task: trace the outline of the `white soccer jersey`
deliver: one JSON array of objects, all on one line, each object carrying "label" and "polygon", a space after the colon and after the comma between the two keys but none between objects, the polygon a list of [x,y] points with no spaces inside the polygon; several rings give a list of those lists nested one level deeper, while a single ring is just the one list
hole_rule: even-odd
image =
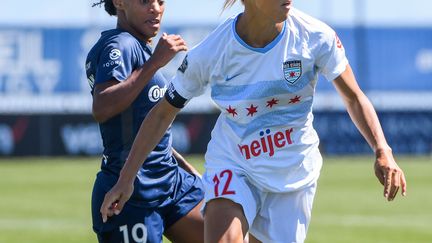
[{"label": "white soccer jersey", "polygon": [[176,91],[187,100],[203,93],[208,85],[211,89],[211,96],[221,111],[213,131],[206,154],[206,168],[234,168],[244,172],[254,185],[266,191],[283,192],[295,190],[314,182],[318,178],[322,163],[322,159],[318,149],[319,139],[312,125],[313,118],[312,111],[313,98],[318,74],[322,74],[329,80],[333,80],[345,70],[348,63],[344,49],[335,32],[325,24],[295,9],[291,9],[282,32],[269,44],[263,48],[254,48],[247,45],[236,33],[235,26],[238,16],[230,18],[222,24],[202,42],[191,50],[172,82]]}]

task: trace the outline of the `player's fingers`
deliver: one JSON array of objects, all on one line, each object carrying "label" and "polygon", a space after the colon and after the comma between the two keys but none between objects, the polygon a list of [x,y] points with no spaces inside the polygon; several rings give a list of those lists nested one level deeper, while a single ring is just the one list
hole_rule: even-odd
[{"label": "player's fingers", "polygon": [[171,47],[170,48],[173,52],[186,51],[188,50],[186,49],[188,49],[186,44],[182,42],[177,42],[175,43],[171,43]]},{"label": "player's fingers", "polygon": [[116,200],[112,198],[111,193],[108,192],[105,196],[102,204],[100,210],[100,214],[101,212],[103,222],[105,223],[109,217],[113,215],[113,210],[112,205]]},{"label": "player's fingers", "polygon": [[182,40],[182,37],[180,35],[176,35],[172,34],[174,35],[169,35],[169,38],[175,41]]},{"label": "player's fingers", "polygon": [[387,200],[389,197],[390,191],[392,183],[392,174],[391,170],[387,170],[384,175],[385,175],[384,180],[385,178],[384,189],[384,196]]},{"label": "player's fingers", "polygon": [[173,42],[181,41],[185,41],[184,40],[180,35],[169,35],[165,37],[168,37],[166,38]]},{"label": "player's fingers", "polygon": [[402,195],[405,196],[406,196],[407,186],[407,184],[404,173],[403,172],[402,170],[401,174],[400,179],[401,177],[401,181]]},{"label": "player's fingers", "polygon": [[393,177],[392,184],[391,186],[388,200],[391,201],[395,198],[400,187],[400,172],[396,170],[397,171],[393,171],[392,176]]},{"label": "player's fingers", "polygon": [[180,40],[173,40],[169,43],[173,46],[186,45],[186,42],[182,39],[178,39]]},{"label": "player's fingers", "polygon": [[164,35],[161,37],[169,43],[173,43],[177,41],[182,40],[181,37],[179,38],[175,35]]},{"label": "player's fingers", "polygon": [[187,51],[188,49],[189,48],[185,45],[179,45],[175,47],[175,49],[177,52],[182,51]]},{"label": "player's fingers", "polygon": [[114,213],[115,215],[119,215],[123,208],[125,204],[128,199],[126,199],[123,195],[119,200],[114,208]]},{"label": "player's fingers", "polygon": [[107,221],[108,217],[112,216],[112,211],[108,206],[108,208],[104,205],[102,205],[100,211],[102,218],[102,219],[104,223]]},{"label": "player's fingers", "polygon": [[102,219],[104,224],[107,220],[107,214],[101,211]]}]

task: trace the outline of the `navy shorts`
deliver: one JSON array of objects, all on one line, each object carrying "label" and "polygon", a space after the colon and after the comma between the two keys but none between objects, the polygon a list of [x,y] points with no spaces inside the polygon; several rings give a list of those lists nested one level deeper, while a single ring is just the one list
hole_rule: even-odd
[{"label": "navy shorts", "polygon": [[106,223],[102,223],[102,218],[100,212],[100,208],[105,195],[117,181],[117,177],[108,173],[102,171],[98,173],[93,189],[92,200],[92,207],[93,229],[97,235],[98,239],[100,243],[130,243],[139,242],[158,243],[162,242],[162,238],[163,232],[188,213],[204,198],[204,191],[201,179],[194,175],[192,175],[178,167],[177,183],[172,193],[160,206],[150,207],[144,207],[138,206],[136,202],[126,203],[121,213],[110,217]]}]

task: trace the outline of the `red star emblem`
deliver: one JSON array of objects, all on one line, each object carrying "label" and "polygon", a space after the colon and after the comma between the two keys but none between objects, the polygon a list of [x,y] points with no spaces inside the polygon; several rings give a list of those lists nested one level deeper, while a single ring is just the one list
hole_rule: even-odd
[{"label": "red star emblem", "polygon": [[230,115],[231,113],[234,118],[237,114],[238,115],[236,111],[236,109],[235,109],[230,106],[227,108],[226,109],[226,110]]},{"label": "red star emblem", "polygon": [[278,104],[279,100],[278,100],[274,98],[272,98],[272,100],[267,101],[267,103],[266,107],[272,108],[274,105]]},{"label": "red star emblem", "polygon": [[257,114],[257,110],[258,106],[253,106],[253,104],[250,104],[252,105],[248,108],[246,108],[248,111],[247,117],[248,116],[250,115],[252,117],[256,112]]},{"label": "red star emblem", "polygon": [[300,100],[301,96],[297,96],[297,95],[293,98],[291,98],[289,104],[294,104],[300,102]]},{"label": "red star emblem", "polygon": [[296,73],[295,72],[291,72],[289,73],[290,77],[290,78],[294,78],[296,75]]}]

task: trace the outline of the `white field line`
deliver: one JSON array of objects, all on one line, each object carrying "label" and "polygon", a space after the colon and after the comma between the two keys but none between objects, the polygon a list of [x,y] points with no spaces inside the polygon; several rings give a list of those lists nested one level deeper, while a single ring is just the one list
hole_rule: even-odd
[{"label": "white field line", "polygon": [[0,232],[4,230],[14,230],[18,229],[31,230],[44,230],[51,231],[54,229],[62,230],[66,230],[91,231],[91,222],[87,222],[73,221],[65,219],[0,219]]}]

